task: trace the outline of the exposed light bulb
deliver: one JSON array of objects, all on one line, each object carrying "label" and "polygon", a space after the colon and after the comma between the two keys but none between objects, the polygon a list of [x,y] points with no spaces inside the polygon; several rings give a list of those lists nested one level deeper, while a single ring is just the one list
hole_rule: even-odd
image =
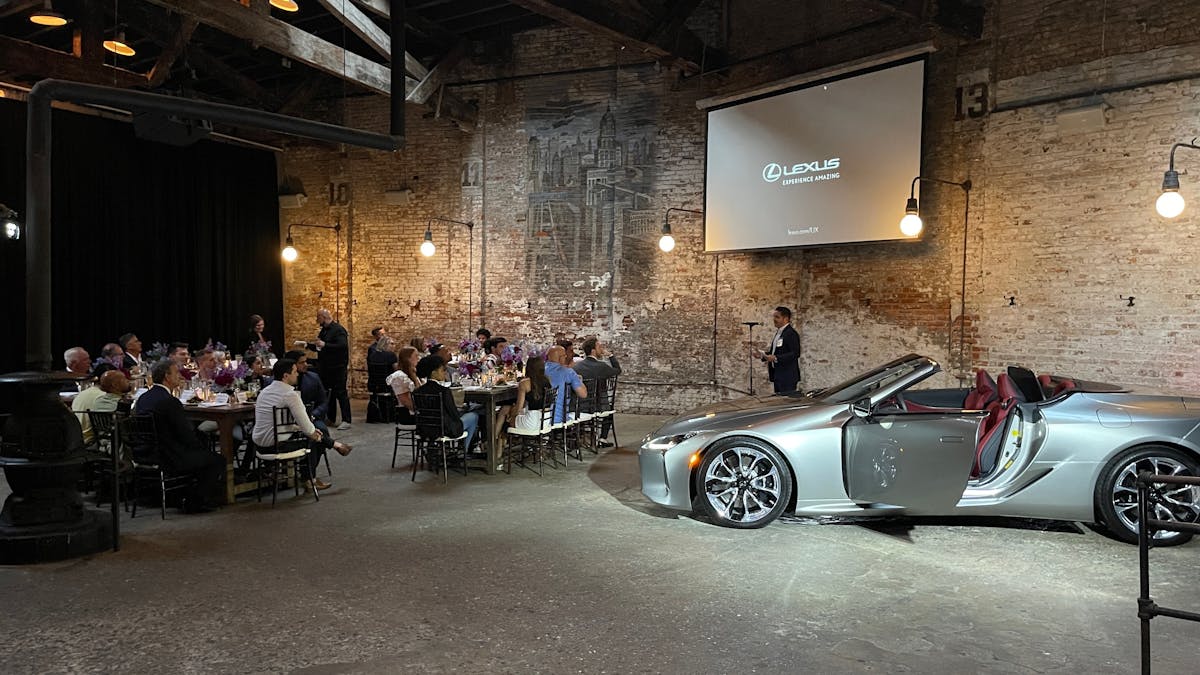
[{"label": "exposed light bulb", "polygon": [[420,246],[420,251],[422,255],[426,257],[430,257],[434,255],[436,251],[436,248],[433,242],[428,240],[422,242]]},{"label": "exposed light bulb", "polygon": [[282,250],[281,255],[284,261],[289,262],[294,262],[298,257],[298,252],[293,246],[289,245]]},{"label": "exposed light bulb", "polygon": [[1160,195],[1156,201],[1156,209],[1159,215],[1166,218],[1174,218],[1180,215],[1183,211],[1185,207],[1185,201],[1181,194],[1176,190],[1166,190]]},{"label": "exposed light bulb", "polygon": [[18,240],[20,237],[20,228],[19,224],[11,220],[4,221],[4,233],[5,237],[11,240]]},{"label": "exposed light bulb", "polygon": [[676,242],[671,234],[663,234],[659,241],[659,248],[664,252],[669,252],[673,250]]},{"label": "exposed light bulb", "polygon": [[914,237],[920,234],[923,229],[923,223],[919,215],[911,213],[904,215],[900,222],[900,230],[903,235],[910,237]]}]

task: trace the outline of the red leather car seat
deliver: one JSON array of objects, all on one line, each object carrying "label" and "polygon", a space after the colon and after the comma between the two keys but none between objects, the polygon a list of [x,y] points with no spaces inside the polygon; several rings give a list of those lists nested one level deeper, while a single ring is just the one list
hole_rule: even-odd
[{"label": "red leather car seat", "polygon": [[989,414],[981,426],[981,434],[977,447],[976,458],[971,474],[972,479],[991,472],[994,468],[1007,431],[1007,422],[1011,411],[1018,401],[1018,391],[1007,374],[1000,374],[997,383],[998,399],[988,406]]},{"label": "red leather car seat", "polygon": [[1054,386],[1051,375],[1047,374],[1038,374],[1037,379],[1043,391],[1045,398],[1049,398],[1054,388]]},{"label": "red leather car seat", "polygon": [[1054,389],[1051,398],[1055,397],[1064,392],[1074,390],[1078,387],[1073,380],[1065,379],[1059,382]]},{"label": "red leather car seat", "polygon": [[997,399],[997,384],[984,369],[978,369],[976,373],[975,385],[968,393],[964,402],[964,409],[979,410],[987,409],[988,405]]}]

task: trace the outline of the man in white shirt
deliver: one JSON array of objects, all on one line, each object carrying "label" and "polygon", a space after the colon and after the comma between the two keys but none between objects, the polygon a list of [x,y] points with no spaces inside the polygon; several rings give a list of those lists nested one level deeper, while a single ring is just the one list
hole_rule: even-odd
[{"label": "man in white shirt", "polygon": [[[311,420],[296,388],[299,375],[294,360],[284,358],[277,361],[272,371],[273,381],[259,393],[255,406],[255,423],[252,434],[254,444],[268,452],[275,447],[274,408],[288,408],[296,422],[295,426],[280,429],[281,435],[290,435],[297,431],[315,442],[310,448],[307,466],[302,473],[303,480],[314,475],[326,448],[333,448],[344,456],[350,454],[351,446],[332,440],[327,430],[318,429]],[[318,490],[328,489],[332,485],[316,478],[313,483]]]}]

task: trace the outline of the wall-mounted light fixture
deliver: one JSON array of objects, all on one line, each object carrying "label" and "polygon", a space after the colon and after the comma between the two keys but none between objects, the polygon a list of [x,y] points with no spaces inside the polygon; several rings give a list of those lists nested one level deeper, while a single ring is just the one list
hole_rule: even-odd
[{"label": "wall-mounted light fixture", "polygon": [[1174,160],[1176,149],[1183,147],[1200,150],[1200,146],[1195,144],[1197,139],[1193,138],[1191,143],[1175,143],[1170,150],[1169,161],[1169,168],[1164,174],[1162,186],[1162,192],[1156,201],[1156,211],[1165,218],[1175,218],[1183,212],[1186,204],[1184,198],[1179,192],[1180,185],[1178,173],[1175,169]]},{"label": "wall-mounted light fixture", "polygon": [[335,225],[331,226],[327,225],[322,225],[298,223],[290,224],[288,230],[285,241],[285,246],[280,253],[283,260],[290,263],[298,259],[298,252],[294,245],[292,233],[292,229],[296,227],[304,227],[322,229],[330,229],[334,230],[337,237],[339,251],[340,253],[340,220]]},{"label": "wall-mounted light fixture", "polygon": [[468,333],[472,330],[473,322],[473,231],[474,225],[473,221],[464,221],[448,218],[435,216],[428,219],[426,229],[419,250],[424,257],[432,257],[436,252],[436,246],[434,246],[431,226],[434,221],[447,223],[447,230],[453,224],[462,225],[468,228],[469,236],[469,258],[467,274],[469,286],[468,299],[469,306],[468,311]]},{"label": "wall-mounted light fixture", "polygon": [[1120,301],[1127,301],[1125,306],[1130,307],[1135,307],[1135,296],[1119,296]]},{"label": "wall-mounted light fixture", "polygon": [[52,0],[45,0],[42,8],[33,11],[29,16],[29,21],[35,24],[50,27],[59,27],[68,23],[68,19],[62,14],[54,9],[52,5]]},{"label": "wall-mounted light fixture", "polygon": [[919,210],[919,203],[915,195],[915,188],[920,181],[955,186],[963,190],[965,198],[964,207],[961,276],[960,315],[959,319],[960,327],[959,361],[958,368],[960,383],[964,378],[963,374],[969,365],[965,363],[965,292],[967,269],[967,256],[969,213],[969,199],[972,183],[969,179],[958,182],[923,176],[916,176],[912,181],[910,188],[910,196],[906,202],[905,215],[900,222],[901,233],[908,237],[916,237],[923,231],[923,224]]},{"label": "wall-mounted light fixture", "polygon": [[703,215],[703,211],[671,207],[673,208],[668,208],[664,216],[664,220],[662,228],[662,234],[658,244],[660,249],[664,252],[671,252],[674,248],[676,243],[671,230],[670,221],[670,214],[673,212],[680,212]]},{"label": "wall-mounted light fixture", "polygon": [[5,238],[12,240],[18,240],[21,235],[21,229],[19,221],[17,219],[19,213],[0,203],[0,226],[2,226]]}]

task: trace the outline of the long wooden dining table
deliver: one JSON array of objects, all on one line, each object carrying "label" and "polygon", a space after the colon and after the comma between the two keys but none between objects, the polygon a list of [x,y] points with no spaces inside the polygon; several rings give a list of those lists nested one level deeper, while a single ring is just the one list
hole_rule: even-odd
[{"label": "long wooden dining table", "polygon": [[456,403],[471,402],[480,404],[483,408],[479,415],[486,421],[487,434],[482,440],[487,457],[485,469],[489,475],[496,473],[499,458],[498,454],[499,444],[499,429],[497,407],[517,401],[517,384],[506,384],[487,387],[451,387]]},{"label": "long wooden dining table", "polygon": [[[190,404],[183,406],[186,415],[189,419],[197,421],[214,421],[218,427],[219,443],[220,451],[226,461],[226,503],[233,504],[238,491],[235,482],[234,469],[236,448],[232,430],[241,422],[254,418],[255,406],[252,402],[240,404],[210,406]],[[256,484],[246,484],[251,488],[257,488]]]}]

